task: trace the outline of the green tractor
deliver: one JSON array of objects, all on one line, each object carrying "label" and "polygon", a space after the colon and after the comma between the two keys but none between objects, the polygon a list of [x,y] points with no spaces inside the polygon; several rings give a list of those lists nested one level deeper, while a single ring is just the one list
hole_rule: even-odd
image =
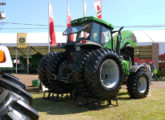
[{"label": "green tractor", "polygon": [[112,30],[115,28],[110,24],[104,20],[93,17],[84,17],[71,21],[71,26],[62,33],[68,37],[67,43],[59,47],[66,50],[62,52],[57,52],[49,53],[42,58],[39,65],[38,71],[40,80],[49,90],[51,92],[58,94],[70,93],[73,96],[81,96],[90,98],[103,100],[116,97],[119,90],[122,84],[126,83],[129,94],[131,98],[137,99],[146,97],[148,93],[150,80],[148,75],[146,71],[146,66],[134,65],[134,48],[136,45],[136,39],[133,33],[129,31],[125,31],[121,32],[123,27],[116,31]]}]

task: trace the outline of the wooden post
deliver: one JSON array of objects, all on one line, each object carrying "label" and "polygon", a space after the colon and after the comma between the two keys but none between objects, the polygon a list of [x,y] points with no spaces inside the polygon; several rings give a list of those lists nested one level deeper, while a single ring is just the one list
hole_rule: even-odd
[{"label": "wooden post", "polygon": [[164,59],[163,61],[164,57],[163,59],[163,53],[161,56],[161,72],[163,72],[163,63]]}]

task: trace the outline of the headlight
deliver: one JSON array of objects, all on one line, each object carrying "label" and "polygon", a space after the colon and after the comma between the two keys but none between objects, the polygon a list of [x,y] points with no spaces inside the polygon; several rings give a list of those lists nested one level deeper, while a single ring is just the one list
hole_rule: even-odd
[{"label": "headlight", "polygon": [[76,51],[80,51],[80,47],[76,47]]}]

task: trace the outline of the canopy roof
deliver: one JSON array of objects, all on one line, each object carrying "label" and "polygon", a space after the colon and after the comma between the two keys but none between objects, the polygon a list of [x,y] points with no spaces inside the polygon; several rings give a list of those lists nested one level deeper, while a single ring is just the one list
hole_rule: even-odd
[{"label": "canopy roof", "polygon": [[[137,40],[138,46],[149,45],[151,45],[153,43],[159,43],[159,54],[161,54],[165,53],[165,30],[152,30],[148,31],[133,31],[133,32],[135,35]],[[38,45],[38,47],[45,46],[46,50],[49,45],[49,42],[48,33],[44,32],[46,33],[27,33],[27,44],[30,46],[34,46],[34,49],[36,46],[36,49],[40,49],[42,48],[37,48]],[[0,44],[4,44],[4,45],[12,47],[16,47],[17,43],[17,33],[0,33]],[[56,32],[56,42],[59,43],[66,43],[66,36],[63,36],[62,32]]]}]

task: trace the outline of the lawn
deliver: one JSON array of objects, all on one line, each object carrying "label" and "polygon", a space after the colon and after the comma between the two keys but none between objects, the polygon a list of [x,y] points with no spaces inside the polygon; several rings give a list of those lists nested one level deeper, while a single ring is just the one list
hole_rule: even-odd
[{"label": "lawn", "polygon": [[159,89],[153,88],[151,93],[151,97],[146,97],[148,98],[135,100],[136,99],[130,99],[125,89],[120,90],[120,92],[118,96],[119,100],[118,99],[119,105],[119,106],[110,105],[109,107],[103,109],[97,110],[90,110],[86,108],[77,106],[76,105],[75,101],[70,100],[66,99],[60,102],[51,101],[45,100],[42,99],[42,94],[31,93],[34,99],[33,106],[39,113],[40,117],[40,120],[165,120],[165,89]]}]

